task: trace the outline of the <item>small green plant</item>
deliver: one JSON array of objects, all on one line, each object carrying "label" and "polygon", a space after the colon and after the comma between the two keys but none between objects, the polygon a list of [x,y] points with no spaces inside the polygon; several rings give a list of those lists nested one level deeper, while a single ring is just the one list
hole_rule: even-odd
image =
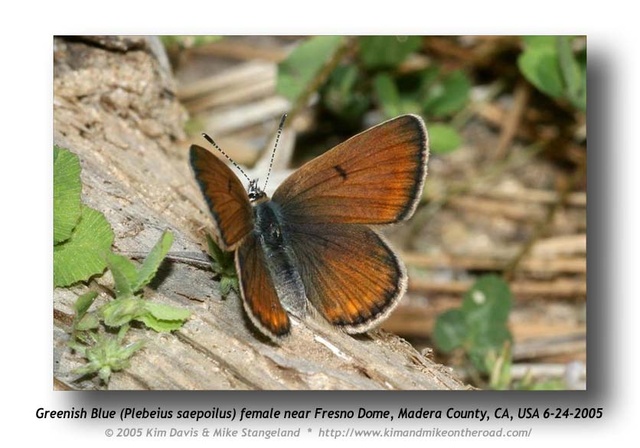
[{"label": "small green plant", "polygon": [[578,38],[567,36],[523,36],[524,49],[518,59],[518,66],[523,76],[539,90],[552,98],[568,100],[573,106],[582,111],[586,111],[586,49],[581,49],[574,52],[572,45]]},{"label": "small green plant", "polygon": [[234,256],[234,252],[225,252],[216,244],[209,234],[207,234],[207,241],[212,270],[216,275],[220,282],[220,292],[222,297],[225,298],[232,290],[239,294],[239,287],[238,278],[235,266]]},{"label": "small green plant", "polygon": [[510,290],[506,282],[496,275],[485,275],[478,279],[465,295],[461,307],[444,312],[436,319],[434,338],[437,348],[445,353],[460,351],[471,366],[470,376],[481,383],[480,376],[486,377],[486,387],[495,390],[515,389],[520,390],[555,390],[565,388],[562,380],[534,381],[531,376],[525,376],[521,381],[514,381],[512,377],[512,337],[507,325],[512,299]]},{"label": "small green plant", "polygon": [[97,374],[106,384],[112,372],[127,368],[131,356],[145,344],[142,340],[125,344],[125,338],[131,325],[137,322],[158,332],[167,332],[179,329],[190,316],[190,311],[146,300],[141,297],[143,289],[152,281],[173,242],[173,235],[166,230],[139,267],[126,257],[110,252],[115,234],[102,214],[82,204],[81,196],[80,164],[77,156],[65,149],[54,146],[54,286],[62,287],[85,281],[109,268],[114,280],[114,299],[92,311],[90,309],[98,296],[98,292],[90,291],[78,297],[74,305],[75,313],[69,346],[89,361],[73,373],[83,376]]},{"label": "small green plant", "polygon": [[[79,325],[74,330],[74,339],[69,342],[70,347],[82,356],[89,362],[74,370],[74,374],[82,376],[89,376],[97,373],[99,377],[104,383],[108,383],[112,372],[122,370],[129,366],[129,361],[132,355],[144,346],[144,341],[140,340],[129,344],[124,345],[124,340],[128,327],[121,327],[116,336],[91,330],[91,328],[82,329],[83,325]],[[84,316],[80,319],[86,322],[91,321]]]},{"label": "small green plant", "polygon": [[[459,70],[447,72],[434,65],[404,73],[398,67],[420,49],[424,38],[417,36],[363,36],[352,39],[355,50],[350,61],[340,61],[331,72],[319,89],[321,103],[327,111],[337,117],[347,126],[358,126],[364,115],[375,103],[387,118],[406,113],[421,114],[429,120],[430,144],[432,151],[437,153],[448,152],[460,146],[462,140],[455,128],[441,122],[434,128],[433,121],[447,119],[465,107],[469,100],[471,82],[465,73]],[[298,46],[278,67],[278,92],[294,102],[315,82],[316,76],[336,57],[346,38],[333,36],[320,36],[310,38]]]},{"label": "small green plant", "polygon": [[113,276],[115,298],[91,312],[89,310],[98,294],[93,291],[78,297],[75,306],[76,313],[72,333],[73,337],[70,346],[76,351],[87,358],[89,362],[74,372],[83,375],[97,373],[103,381],[107,382],[111,372],[127,368],[129,358],[144,345],[142,340],[124,346],[125,335],[135,320],[158,332],[169,332],[180,328],[189,317],[190,311],[146,300],[141,297],[142,289],[152,281],[157,272],[173,241],[172,233],[165,232],[139,268],[131,261],[123,256],[111,253],[107,255],[107,264]]},{"label": "small green plant", "polygon": [[444,72],[438,67],[430,67],[417,72],[402,76],[387,71],[376,74],[374,80],[374,95],[387,117],[391,117],[405,113],[417,113],[429,118],[429,126],[430,148],[435,153],[446,153],[456,149],[461,145],[462,139],[455,127],[437,120],[446,120],[464,108],[468,102],[471,88],[471,80],[460,70]]},{"label": "small green plant", "polygon": [[486,359],[487,363],[490,368],[488,384],[489,388],[495,390],[565,390],[566,386],[565,381],[561,379],[535,380],[529,371],[521,380],[515,381],[512,377],[512,358],[511,343],[507,341],[503,345],[501,352],[491,351]]},{"label": "small green plant", "polygon": [[101,213],[82,204],[81,197],[80,164],[77,156],[65,149],[54,146],[54,252],[54,286],[68,286],[78,282],[88,280],[91,276],[102,273],[106,267],[105,254],[109,251],[114,239],[114,234],[108,222]]},{"label": "small green plant", "polygon": [[[436,345],[442,352],[449,353],[455,350],[461,350],[477,371],[483,374],[491,374],[495,367],[498,359],[502,359],[502,363],[507,360],[503,352],[505,343],[510,344],[512,337],[507,325],[507,321],[512,302],[511,293],[507,284],[500,278],[494,275],[487,275],[478,279],[464,297],[462,307],[445,312],[438,317],[435,324],[434,337]],[[499,379],[505,377],[500,369],[493,373],[495,385],[501,384]]]},{"label": "small green plant", "polygon": [[173,235],[169,232],[164,232],[160,240],[156,244],[145,259],[140,268],[124,256],[113,254],[109,254],[107,263],[113,275],[116,299],[101,308],[101,317],[106,325],[112,327],[119,327],[137,321],[158,332],[168,332],[178,329],[190,315],[190,311],[146,300],[140,297],[143,288],[150,283],[156,274],[173,241]]}]

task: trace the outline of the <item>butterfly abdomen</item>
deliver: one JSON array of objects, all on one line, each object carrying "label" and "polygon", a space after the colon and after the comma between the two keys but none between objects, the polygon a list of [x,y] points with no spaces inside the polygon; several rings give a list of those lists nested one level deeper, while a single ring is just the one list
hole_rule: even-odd
[{"label": "butterfly abdomen", "polygon": [[273,281],[278,296],[284,308],[292,314],[302,318],[307,314],[307,300],[304,285],[300,276],[295,258],[291,250],[291,245],[287,242],[288,236],[282,218],[279,205],[271,201],[265,201],[254,206],[254,218],[255,224],[254,231],[260,243],[268,269]]}]

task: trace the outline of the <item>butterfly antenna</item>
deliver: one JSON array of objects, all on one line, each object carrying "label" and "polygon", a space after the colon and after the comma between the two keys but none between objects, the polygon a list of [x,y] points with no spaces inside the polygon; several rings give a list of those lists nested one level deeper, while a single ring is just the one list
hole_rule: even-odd
[{"label": "butterfly antenna", "polygon": [[287,116],[286,112],[282,117],[278,129],[274,146],[271,157],[267,174],[265,182],[264,190],[266,191],[266,189],[272,168],[276,150],[278,145],[278,144],[284,125]]},{"label": "butterfly antenna", "polygon": [[249,182],[251,182],[251,179],[249,177],[241,167],[229,156],[216,144],[212,138],[205,133],[202,133],[202,136],[210,143],[228,160],[240,171]]}]

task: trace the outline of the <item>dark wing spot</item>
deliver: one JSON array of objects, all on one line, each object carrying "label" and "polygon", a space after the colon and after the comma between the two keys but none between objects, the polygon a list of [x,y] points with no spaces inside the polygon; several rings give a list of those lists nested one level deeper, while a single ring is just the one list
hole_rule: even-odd
[{"label": "dark wing spot", "polygon": [[337,165],[333,167],[343,179],[344,180],[348,179],[347,178],[347,172],[339,165]]}]

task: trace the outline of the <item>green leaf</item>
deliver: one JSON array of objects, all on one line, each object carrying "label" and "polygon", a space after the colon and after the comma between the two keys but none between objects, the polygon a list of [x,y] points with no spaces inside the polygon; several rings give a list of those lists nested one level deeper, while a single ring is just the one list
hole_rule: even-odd
[{"label": "green leaf", "polygon": [[472,326],[468,324],[467,327],[469,329],[468,342],[469,357],[480,371],[487,372],[492,368],[491,360],[495,360],[496,355],[501,349],[505,342],[511,341],[512,337],[506,325],[494,323],[493,324]]},{"label": "green leaf", "polygon": [[211,237],[211,236],[207,234],[207,241],[209,252],[211,259],[211,266],[214,273],[220,277],[220,284],[221,294],[224,298],[232,289],[239,292],[238,279],[235,267],[234,253],[221,250]]},{"label": "green leaf", "polygon": [[556,43],[556,36],[550,35],[529,35],[527,36],[523,36],[522,39],[526,47],[534,51],[555,51]]},{"label": "green leaf", "polygon": [[88,311],[98,295],[97,291],[90,291],[79,296],[74,304],[75,316],[74,315],[73,332],[77,336],[77,332],[89,330],[97,329],[99,325],[99,320],[95,313],[88,313]]},{"label": "green leaf", "polygon": [[130,260],[124,256],[112,253],[107,254],[107,263],[114,279],[116,294],[117,297],[126,297],[134,295],[135,291],[134,286],[138,280],[138,271],[136,265]]},{"label": "green leaf", "polygon": [[518,65],[524,77],[543,93],[555,98],[567,98],[576,108],[586,111],[586,55],[584,50],[575,55],[571,45],[574,38],[567,36],[529,36],[523,39],[526,47],[518,59]]},{"label": "green leaf", "polygon": [[518,65],[525,78],[541,91],[552,97],[560,97],[564,92],[564,85],[557,58],[555,52],[526,52],[521,55],[518,60]]},{"label": "green leaf", "polygon": [[473,340],[473,345],[478,347],[493,348],[501,346],[506,341],[511,340],[511,336],[506,322],[497,320],[483,321],[478,320],[479,316],[484,313],[473,314],[466,314],[467,320],[467,327],[469,330],[469,338]]},{"label": "green leaf", "polygon": [[391,118],[400,115],[402,111],[400,101],[399,93],[392,77],[386,73],[379,73],[374,79],[374,91],[384,113],[387,118]]},{"label": "green leaf", "polygon": [[317,36],[309,39],[301,44],[282,62],[278,66],[277,87],[276,85],[277,93],[282,95],[291,101],[295,101],[307,88],[309,84],[331,58],[341,45],[343,41],[343,37],[339,36]]},{"label": "green leaf", "polygon": [[[434,339],[438,348],[445,352],[461,347],[465,349],[467,355],[479,372],[490,373],[496,366],[496,362],[510,362],[510,352],[504,344],[512,339],[507,323],[511,302],[511,293],[507,284],[501,278],[494,275],[487,275],[479,278],[465,295],[461,308],[447,311],[438,317],[434,331]],[[505,377],[503,371],[494,371],[496,384],[501,384]]]},{"label": "green leaf", "polygon": [[60,243],[70,238],[73,230],[80,220],[81,214],[81,195],[80,164],[77,156],[69,151],[65,149],[54,146],[54,158],[53,163],[54,173],[53,196],[54,230],[54,244]]},{"label": "green leaf", "polygon": [[207,236],[207,245],[209,248],[209,257],[211,257],[211,270],[217,275],[222,277],[235,278],[237,281],[238,275],[236,272],[236,266],[233,252],[224,252],[215,242],[208,233]]},{"label": "green leaf", "polygon": [[134,320],[140,321],[150,328],[158,332],[171,331],[181,327],[191,314],[189,310],[182,309],[152,302],[145,300],[130,297],[116,299],[104,306],[101,311],[105,325],[112,327],[119,327],[129,323]]},{"label": "green leaf", "polygon": [[135,293],[148,284],[156,274],[161,263],[169,251],[173,242],[173,236],[171,232],[165,231],[158,242],[154,246],[147,257],[146,257],[138,274],[137,282],[131,287]]},{"label": "green leaf", "polygon": [[486,275],[479,278],[465,295],[461,309],[465,316],[466,325],[468,330],[469,356],[478,370],[486,373],[492,369],[492,365],[488,360],[495,359],[506,341],[511,341],[511,334],[508,328],[507,323],[512,301],[510,290],[506,282],[496,275]]},{"label": "green leaf", "polygon": [[485,324],[502,323],[506,323],[509,315],[512,300],[510,290],[508,284],[501,278],[495,275],[486,275],[479,278],[465,295],[462,304],[462,310],[467,317],[467,322],[472,326],[477,326]]},{"label": "green leaf", "polygon": [[188,310],[178,308],[162,304],[147,301],[145,304],[146,313],[143,314],[137,319],[143,322],[146,326],[158,332],[167,332],[179,329],[190,316],[191,312]]},{"label": "green leaf", "polygon": [[424,111],[429,115],[436,117],[445,117],[453,114],[459,111],[468,103],[471,89],[471,82],[465,73],[459,70],[456,70],[446,75],[439,82],[435,82],[428,88],[428,95],[423,105]]},{"label": "green leaf", "polygon": [[75,327],[74,327],[76,331],[81,331],[94,330],[99,327],[100,323],[98,316],[94,313],[86,314],[76,322]]},{"label": "green leaf", "polygon": [[146,301],[131,296],[127,297],[124,297],[115,299],[102,307],[100,311],[105,325],[112,327],[119,327],[129,323],[133,320],[135,320],[146,312]]},{"label": "green leaf", "polygon": [[363,88],[364,80],[357,66],[353,65],[341,65],[334,69],[321,91],[321,97],[324,105],[327,109],[347,123],[359,123],[362,117],[370,106],[369,94]]},{"label": "green leaf", "polygon": [[96,291],[90,291],[80,296],[76,300],[74,304],[74,308],[76,315],[76,319],[81,319],[86,313],[90,307],[93,303],[98,294]]},{"label": "green leaf", "polygon": [[580,70],[571,48],[571,40],[566,36],[559,36],[557,40],[557,45],[559,65],[566,85],[566,89],[569,97],[578,95],[581,88],[581,77]]},{"label": "green leaf", "polygon": [[176,321],[183,321],[189,318],[192,313],[188,310],[179,308],[171,306],[153,302],[147,301],[145,304],[145,309],[154,317],[159,320]]},{"label": "green leaf", "polygon": [[495,348],[489,347],[485,345],[480,346],[476,345],[469,346],[468,356],[477,371],[486,374],[490,373],[491,371],[492,364],[497,356],[496,354],[497,352]]},{"label": "green leaf", "polygon": [[412,53],[416,51],[420,48],[422,40],[420,36],[363,36],[358,39],[359,45],[359,56],[364,66],[370,69],[375,69],[394,68],[406,59]]},{"label": "green leaf", "polygon": [[565,86],[559,63],[555,37],[551,36],[531,36],[525,40],[527,44],[524,51],[518,58],[517,64],[524,77],[542,92],[552,97],[561,97],[565,90]]},{"label": "green leaf", "polygon": [[226,276],[222,276],[220,279],[220,293],[223,298],[225,298],[229,295],[231,291],[236,291],[234,292],[239,293],[239,282],[237,276],[230,277]]},{"label": "green leaf", "polygon": [[560,68],[566,87],[565,92],[566,96],[572,103],[576,107],[582,110],[586,110],[586,63],[582,63],[574,54],[571,47],[571,39],[567,36],[560,36],[557,40],[558,59]]},{"label": "green leaf", "polygon": [[462,142],[462,138],[454,128],[448,125],[437,123],[429,125],[428,129],[429,135],[429,142],[430,150],[435,154],[443,154],[451,152],[461,146]]},{"label": "green leaf", "polygon": [[458,309],[452,309],[441,314],[436,321],[434,331],[434,340],[439,349],[447,353],[463,345],[467,337],[467,329],[464,314]]},{"label": "green leaf", "polygon": [[150,314],[145,314],[137,319],[144,323],[147,327],[152,329],[157,332],[169,332],[174,331],[180,329],[184,325],[184,321],[178,321],[160,320],[156,318]]},{"label": "green leaf", "polygon": [[580,73],[580,87],[578,91],[570,96],[569,99],[574,106],[575,107],[582,111],[586,111],[587,107],[587,78],[586,59],[582,58],[586,55],[581,55],[581,57],[576,59],[577,63]]},{"label": "green leaf", "polygon": [[415,74],[418,78],[420,91],[422,96],[426,99],[432,86],[437,84],[441,76],[440,71],[440,67],[436,65],[433,65],[426,68]]},{"label": "green leaf", "polygon": [[103,272],[106,266],[105,255],[110,248],[114,238],[113,232],[108,222],[101,213],[86,206],[82,206],[81,217],[70,238],[63,243],[54,246],[54,286],[68,286],[77,282],[87,280],[92,276]]}]

